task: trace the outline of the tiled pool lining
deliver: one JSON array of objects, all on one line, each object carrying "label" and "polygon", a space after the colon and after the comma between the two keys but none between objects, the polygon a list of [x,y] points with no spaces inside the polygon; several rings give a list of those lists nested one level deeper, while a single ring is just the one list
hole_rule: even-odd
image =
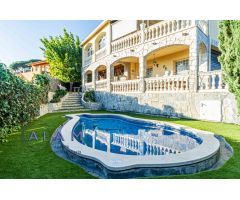
[{"label": "tiled pool lining", "polygon": [[[109,174],[108,177],[112,174],[113,178],[116,173],[124,172],[124,174],[129,173],[126,171],[141,171],[141,175],[143,170],[148,171],[150,170],[157,172],[153,174],[159,175],[164,174],[184,174],[193,173],[208,169],[216,162],[218,157],[220,145],[219,141],[215,138],[213,133],[198,130],[190,128],[185,126],[173,124],[172,123],[160,122],[160,124],[170,126],[177,128],[183,128],[187,131],[195,133],[201,137],[203,141],[202,144],[195,148],[186,152],[182,152],[181,154],[164,155],[158,156],[139,156],[123,155],[105,152],[90,148],[80,143],[75,139],[72,142],[71,137],[71,132],[75,124],[78,122],[80,115],[74,114],[76,115],[68,115],[69,118],[72,118],[61,128],[61,133],[64,138],[62,142],[63,149],[70,155],[76,157],[75,160],[87,159],[91,162],[92,161],[96,162],[96,165],[102,166],[105,170],[105,174]],[[128,118],[132,120],[136,118],[131,117],[123,115],[120,116]],[[159,121],[151,120],[147,120],[147,122],[159,123]],[[110,114],[106,114],[107,117]],[[141,118],[136,120],[142,120]]]}]

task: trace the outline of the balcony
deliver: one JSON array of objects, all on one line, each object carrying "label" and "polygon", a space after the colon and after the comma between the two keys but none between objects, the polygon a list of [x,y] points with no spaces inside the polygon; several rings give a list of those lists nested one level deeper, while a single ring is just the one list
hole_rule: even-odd
[{"label": "balcony", "polygon": [[222,72],[221,70],[217,70],[215,71],[203,72],[199,72],[199,83],[198,87],[199,91],[207,92],[208,91],[212,92],[213,91],[226,90],[227,92],[227,88],[222,79]]},{"label": "balcony", "polygon": [[134,92],[139,92],[139,86],[140,80],[138,79],[134,80],[132,80],[118,81],[110,83],[112,84],[112,92],[117,93]]},{"label": "balcony", "polygon": [[85,90],[90,90],[95,89],[93,87],[93,83],[91,82],[87,83],[85,83]]},{"label": "balcony", "polygon": [[149,42],[153,40],[158,39],[177,32],[182,31],[186,29],[195,25],[191,20],[172,20],[168,21],[162,21],[149,27],[144,29],[144,33],[142,33],[142,30],[137,31],[131,34],[116,40],[111,43],[112,53],[116,52],[130,48],[136,46],[142,42]]},{"label": "balcony", "polygon": [[88,67],[92,62],[92,56],[88,56],[90,57],[86,57],[84,60],[84,67]]},{"label": "balcony", "polygon": [[105,47],[101,49],[96,52],[96,61],[107,55],[107,51],[106,47]]},{"label": "balcony", "polygon": [[107,80],[105,79],[101,80],[96,81],[96,91],[106,91],[107,89]]},{"label": "balcony", "polygon": [[161,77],[156,77],[146,78],[145,80],[145,84],[146,92],[164,92],[171,91],[171,92],[178,91],[176,92],[183,91],[188,91],[189,89],[189,75],[171,75],[173,76]]}]

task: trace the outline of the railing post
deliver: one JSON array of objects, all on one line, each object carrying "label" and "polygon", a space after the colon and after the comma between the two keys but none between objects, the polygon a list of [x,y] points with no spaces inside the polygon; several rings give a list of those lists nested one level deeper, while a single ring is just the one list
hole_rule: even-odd
[{"label": "railing post", "polygon": [[140,25],[141,33],[141,43],[144,43],[145,39],[145,30],[146,24],[145,23],[141,23]]},{"label": "railing post", "polygon": [[139,59],[139,75],[140,79],[139,86],[139,91],[143,93],[145,92],[145,78],[144,80],[145,74],[146,61],[145,58],[142,56],[140,56]]},{"label": "railing post", "polygon": [[107,65],[106,69],[107,67],[107,73],[106,71],[107,75],[107,85],[106,83],[107,87],[107,92],[111,92],[111,80],[112,76],[111,78],[112,73],[111,72],[111,67],[112,69],[111,65]]},{"label": "railing post", "polygon": [[96,70],[93,70],[92,75],[92,79],[93,89],[95,92],[96,88]]}]

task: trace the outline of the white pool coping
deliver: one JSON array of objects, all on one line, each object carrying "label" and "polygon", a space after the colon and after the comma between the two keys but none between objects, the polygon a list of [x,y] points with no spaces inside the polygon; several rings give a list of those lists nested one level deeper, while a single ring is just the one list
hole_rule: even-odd
[{"label": "white pool coping", "polygon": [[213,133],[195,129],[181,125],[171,123],[167,122],[162,122],[155,120],[147,120],[138,118],[134,118],[129,116],[118,114],[92,114],[93,115],[113,115],[120,116],[131,119],[153,122],[157,124],[168,125],[177,128],[183,128],[187,131],[190,131],[197,135],[202,139],[202,143],[195,148],[179,154],[175,154],[156,156],[149,156],[143,156],[125,155],[107,152],[91,148],[84,145],[79,142],[75,139],[72,142],[71,134],[75,124],[79,121],[80,117],[79,115],[87,114],[90,115],[92,113],[80,113],[78,114],[67,115],[67,117],[72,118],[61,128],[61,133],[64,139],[62,143],[66,148],[74,152],[78,153],[79,156],[93,160],[98,162],[108,169],[114,171],[127,170],[127,169],[143,167],[175,167],[184,165],[188,165],[200,162],[206,160],[211,157],[217,153],[220,147],[220,142],[215,138]]}]

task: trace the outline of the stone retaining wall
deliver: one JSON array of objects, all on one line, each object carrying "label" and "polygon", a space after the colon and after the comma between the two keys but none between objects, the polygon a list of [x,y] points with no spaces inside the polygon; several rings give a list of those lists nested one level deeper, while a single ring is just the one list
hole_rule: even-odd
[{"label": "stone retaining wall", "polygon": [[86,108],[93,110],[98,110],[102,109],[102,103],[98,102],[87,102],[84,100],[84,96],[85,92],[82,96],[81,101],[82,105]]},{"label": "stone retaining wall", "polygon": [[95,92],[97,101],[102,103],[104,109],[109,110],[137,112],[147,114],[160,115],[164,115],[174,117],[183,117],[190,118],[213,121],[232,123],[240,124],[240,119],[237,113],[237,106],[236,101],[233,95],[228,92],[200,92],[192,93],[186,92],[170,93],[139,93],[119,94],[113,93],[103,92],[97,91],[99,92]]},{"label": "stone retaining wall", "polygon": [[[48,113],[52,113],[52,112],[61,108],[62,106],[62,102],[68,97],[68,93],[63,97],[61,98],[60,102],[56,103],[41,104],[40,106],[39,117],[44,115]],[[50,93],[49,98],[52,99],[53,94],[51,94]]]}]

